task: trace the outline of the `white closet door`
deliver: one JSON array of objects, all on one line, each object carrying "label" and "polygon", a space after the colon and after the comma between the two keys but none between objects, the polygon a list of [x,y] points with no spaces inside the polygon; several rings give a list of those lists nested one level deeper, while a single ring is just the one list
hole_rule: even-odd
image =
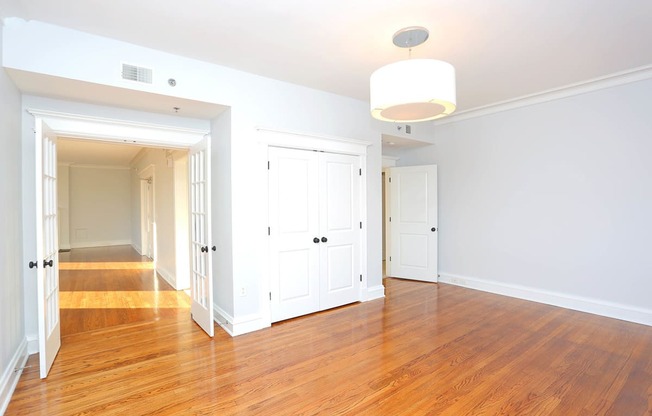
[{"label": "white closet door", "polygon": [[271,318],[274,322],[314,312],[319,310],[319,246],[320,242],[318,214],[318,153],[314,152],[269,147],[269,206]]},{"label": "white closet door", "polygon": [[390,227],[391,249],[388,276],[433,282],[437,282],[437,165],[432,165],[421,166],[390,168]]},{"label": "white closet door", "polygon": [[322,310],[354,302],[359,300],[360,272],[360,167],[359,158],[354,156],[324,153],[320,153],[319,173],[320,204],[319,202],[320,222],[320,309]]}]

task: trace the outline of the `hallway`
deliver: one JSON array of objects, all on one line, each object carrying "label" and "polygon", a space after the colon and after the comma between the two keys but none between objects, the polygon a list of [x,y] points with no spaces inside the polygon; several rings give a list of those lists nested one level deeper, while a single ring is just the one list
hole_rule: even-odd
[{"label": "hallway", "polygon": [[189,316],[190,300],[186,292],[174,290],[165,280],[155,273],[153,262],[146,257],[140,255],[130,246],[117,246],[75,249],[69,252],[59,253],[60,267],[60,299],[61,333],[62,337],[83,332],[125,324],[156,321],[164,317],[175,317],[180,315]]}]

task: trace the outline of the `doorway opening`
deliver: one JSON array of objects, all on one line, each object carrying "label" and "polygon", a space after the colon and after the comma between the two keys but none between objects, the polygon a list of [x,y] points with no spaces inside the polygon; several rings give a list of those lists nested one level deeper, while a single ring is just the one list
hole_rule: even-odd
[{"label": "doorway opening", "polygon": [[[192,230],[192,238],[188,237],[189,266],[184,272],[191,275],[191,316],[209,336],[213,336],[213,324],[211,259],[208,254],[210,242],[210,137],[207,132],[195,129],[150,124],[28,109],[29,113],[34,116],[34,135],[35,139],[34,172],[37,179],[33,195],[36,215],[35,234],[36,257],[43,260],[43,267],[38,272],[37,285],[38,331],[40,376],[45,379],[61,346],[60,329],[61,325],[59,296],[60,292],[58,247],[57,163],[58,137],[65,135],[85,142],[93,140],[126,143],[141,146],[184,149],[189,160],[186,186],[187,198],[172,198],[173,201],[185,200],[189,207],[192,200],[193,219],[192,227],[187,223],[187,229]],[[193,201],[198,201],[198,191],[203,195],[201,208]],[[167,166],[173,166],[173,157],[169,150],[161,149],[171,156]],[[90,235],[81,227],[79,235],[85,238]],[[158,241],[161,227],[153,227]],[[195,221],[196,212],[201,213],[203,221]],[[154,259],[158,257],[159,246],[155,245]],[[90,224],[102,224],[105,217]],[[174,214],[166,223],[174,224]],[[94,186],[95,190],[104,190],[103,186]],[[106,195],[96,193],[100,201]],[[156,270],[164,270],[155,261]],[[174,231],[170,240],[174,248]],[[161,259],[176,258],[160,255]],[[185,220],[191,221],[189,214]],[[113,228],[109,221],[109,231]],[[127,141],[124,137],[132,137]]]},{"label": "doorway opening", "polygon": [[154,260],[154,254],[155,236],[154,227],[155,223],[154,218],[154,213],[153,174],[140,178],[140,191],[141,205],[140,209],[141,213],[140,218],[141,216],[141,239],[142,255],[147,257],[151,260]]},{"label": "doorway opening", "polygon": [[[60,308],[61,332],[62,336],[119,325],[150,321],[189,312],[190,304],[189,295],[183,291],[189,289],[188,210],[188,187],[178,185],[188,181],[187,162],[187,150],[174,150],[106,142],[92,139],[82,140],[58,137],[59,197],[59,246],[69,248],[59,253]],[[157,214],[162,220],[160,242],[157,234]],[[158,251],[165,257],[160,261],[156,260]]]}]

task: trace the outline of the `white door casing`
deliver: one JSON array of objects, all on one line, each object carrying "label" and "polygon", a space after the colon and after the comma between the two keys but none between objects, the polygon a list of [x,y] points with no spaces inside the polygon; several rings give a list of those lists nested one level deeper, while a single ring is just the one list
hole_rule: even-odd
[{"label": "white door casing", "polygon": [[271,321],[274,322],[354,302],[360,300],[360,184],[359,157],[353,156],[283,148],[269,147],[270,174],[269,181],[270,267]]},{"label": "white door casing", "polygon": [[437,165],[432,165],[393,168],[389,168],[390,194],[390,258],[387,276],[433,282],[437,282],[437,234],[438,230],[437,215]]},{"label": "white door casing", "polygon": [[57,211],[57,178],[56,138],[39,117],[35,118],[36,150],[35,154],[36,168],[36,259],[38,306],[39,352],[40,378],[46,378],[61,345],[60,330],[59,297],[59,271],[58,248]]},{"label": "white door casing", "polygon": [[189,153],[189,170],[190,188],[189,192],[190,198],[189,205],[191,234],[190,238],[191,278],[191,311],[193,319],[210,337],[214,336],[213,312],[212,265],[211,229],[210,160],[210,136],[205,136],[202,140],[192,147]]}]

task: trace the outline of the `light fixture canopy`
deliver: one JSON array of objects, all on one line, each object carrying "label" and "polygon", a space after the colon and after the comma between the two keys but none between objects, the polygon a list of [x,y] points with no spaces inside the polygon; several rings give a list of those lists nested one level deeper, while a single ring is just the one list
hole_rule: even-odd
[{"label": "light fixture canopy", "polygon": [[[443,61],[431,59],[410,59],[390,64],[380,68],[371,75],[370,82],[370,101],[371,113],[374,118],[385,121],[416,122],[437,119],[451,114],[456,107],[455,70],[451,64]],[[393,38],[394,44],[399,47],[410,48],[426,41],[429,35],[427,29],[420,27],[410,27],[397,31]]]}]

